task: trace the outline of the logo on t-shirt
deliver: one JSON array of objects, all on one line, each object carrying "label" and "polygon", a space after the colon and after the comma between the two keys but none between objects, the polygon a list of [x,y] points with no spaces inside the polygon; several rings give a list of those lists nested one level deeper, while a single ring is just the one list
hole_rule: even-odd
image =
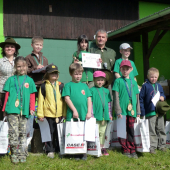
[{"label": "logo on t-shirt", "polygon": [[27,88],[29,88],[29,83],[26,83],[23,85]]},{"label": "logo on t-shirt", "polygon": [[85,91],[83,90],[80,92],[84,95],[85,95]]}]

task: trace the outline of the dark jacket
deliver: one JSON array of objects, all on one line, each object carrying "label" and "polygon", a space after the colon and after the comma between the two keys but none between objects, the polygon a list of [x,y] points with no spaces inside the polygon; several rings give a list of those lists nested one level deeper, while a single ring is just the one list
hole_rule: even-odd
[{"label": "dark jacket", "polygon": [[43,56],[43,65],[46,66],[48,65],[48,61],[46,57],[44,57],[42,52],[40,52],[39,55],[39,60],[37,57],[34,53],[32,53],[27,56],[26,55],[26,60],[28,67],[28,76],[30,76],[34,81],[36,85],[38,85],[42,84],[43,81],[42,81],[44,74],[45,73],[32,73],[32,71],[36,70],[38,65],[35,59],[34,60],[34,56],[36,57],[38,62],[41,63],[42,59]]},{"label": "dark jacket", "polygon": [[[142,88],[139,95],[140,104],[141,112],[141,116],[144,116],[149,113],[156,110],[154,109],[157,108],[153,105],[152,101],[151,101],[155,94],[154,95],[154,90],[152,85],[149,81],[147,78],[146,83],[145,82],[142,86]],[[163,96],[164,98],[165,99],[166,99],[166,95],[165,97],[164,93],[162,86],[160,84],[156,83],[155,86],[156,91],[157,89],[157,85],[158,87],[158,91],[160,92],[160,96]]]}]

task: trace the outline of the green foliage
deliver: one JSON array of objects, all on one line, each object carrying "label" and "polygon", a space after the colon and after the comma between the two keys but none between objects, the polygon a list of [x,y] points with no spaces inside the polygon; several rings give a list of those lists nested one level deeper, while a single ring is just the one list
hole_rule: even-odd
[{"label": "green foliage", "polygon": [[103,156],[99,158],[94,157],[89,155],[87,161],[79,160],[81,161],[75,161],[73,157],[68,155],[64,157],[61,159],[58,154],[56,154],[54,159],[49,158],[44,154],[38,154],[40,155],[30,153],[30,156],[27,157],[27,162],[25,163],[20,163],[16,165],[12,164],[9,156],[1,157],[0,160],[0,169],[25,170],[42,170],[47,170],[51,169],[64,170],[86,169],[91,170],[109,170],[107,169],[116,170],[133,170],[131,169],[138,170],[150,170],[154,169],[155,170],[160,169],[158,170],[165,169],[170,169],[170,161],[169,157],[170,153],[170,149],[166,152],[156,151],[158,152],[154,155],[149,154],[151,153],[138,153],[138,155],[139,159],[135,159],[126,157],[127,156],[122,155],[120,150],[109,150],[109,156]]}]

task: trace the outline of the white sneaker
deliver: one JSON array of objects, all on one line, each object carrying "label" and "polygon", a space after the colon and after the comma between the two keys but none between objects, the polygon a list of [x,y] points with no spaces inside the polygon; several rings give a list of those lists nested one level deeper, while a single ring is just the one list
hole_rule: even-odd
[{"label": "white sneaker", "polygon": [[54,152],[49,152],[47,156],[47,157],[52,158],[54,158]]}]

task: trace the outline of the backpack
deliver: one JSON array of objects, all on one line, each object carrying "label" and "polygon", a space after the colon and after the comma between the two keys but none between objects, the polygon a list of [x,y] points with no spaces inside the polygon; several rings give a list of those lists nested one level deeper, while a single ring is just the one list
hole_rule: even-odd
[{"label": "backpack", "polygon": [[[41,92],[44,97],[45,100],[46,95],[45,84],[47,83],[45,82],[41,84]],[[63,83],[59,82],[59,90],[62,95],[62,93],[64,85]]]}]

